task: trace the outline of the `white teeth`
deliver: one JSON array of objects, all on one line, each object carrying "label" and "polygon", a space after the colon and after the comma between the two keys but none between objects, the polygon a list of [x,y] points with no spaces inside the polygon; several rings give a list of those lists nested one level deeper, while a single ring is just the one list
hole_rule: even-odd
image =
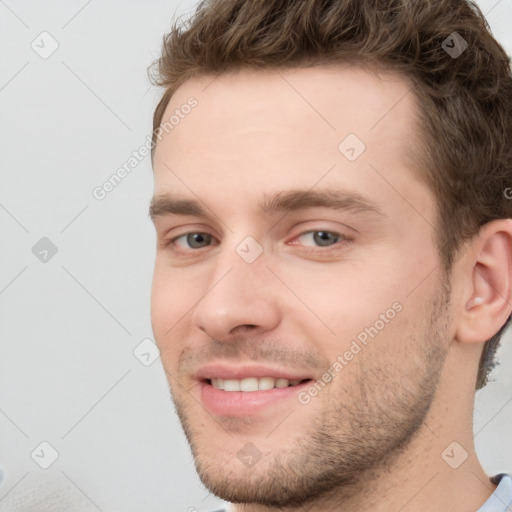
[{"label": "white teeth", "polygon": [[224,381],[224,390],[227,391],[240,391],[240,380],[231,379],[227,379],[225,380]]},{"label": "white teeth", "polygon": [[220,379],[212,379],[211,382],[213,386],[219,389],[224,389],[224,380]]},{"label": "white teeth", "polygon": [[213,387],[227,391],[238,391],[249,392],[261,390],[267,390],[275,388],[281,388],[298,385],[301,381],[301,380],[276,379],[271,377],[262,377],[260,378],[252,377],[239,380],[237,379],[211,379],[211,383]]},{"label": "white teeth", "polygon": [[283,388],[288,386],[289,384],[289,380],[287,379],[277,379],[275,385],[275,387],[279,388]]},{"label": "white teeth", "polygon": [[240,390],[243,391],[257,391],[258,389],[258,379],[256,378],[245,378],[240,381]]},{"label": "white teeth", "polygon": [[273,389],[275,384],[275,379],[270,377],[263,377],[259,379],[259,381],[258,386],[259,390],[266,390]]}]

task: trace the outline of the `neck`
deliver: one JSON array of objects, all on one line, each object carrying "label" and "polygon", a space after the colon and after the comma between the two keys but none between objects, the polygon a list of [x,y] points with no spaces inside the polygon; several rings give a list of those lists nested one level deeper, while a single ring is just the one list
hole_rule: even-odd
[{"label": "neck", "polygon": [[379,466],[362,475],[357,484],[351,487],[333,489],[329,496],[322,496],[309,502],[302,507],[277,509],[251,504],[240,504],[234,507],[234,512],[309,512],[313,510],[328,510],[334,512],[387,512],[391,510],[403,512],[438,512],[442,510],[456,510],[460,512],[476,512],[488,499],[496,488],[484,471],[475,452],[472,427],[473,421],[474,393],[468,395],[471,383],[466,382],[454,383],[453,379],[442,377],[434,400],[424,422],[408,445],[399,453],[395,454]]},{"label": "neck", "polygon": [[[471,436],[457,436],[457,445],[453,444],[455,438],[446,438],[424,426],[406,450],[396,457],[394,462],[363,475],[358,486],[334,490],[329,496],[325,496],[310,502],[303,507],[278,509],[251,504],[239,504],[234,508],[234,512],[309,512],[313,510],[328,510],[334,512],[388,512],[392,510],[403,512],[436,512],[455,509],[459,512],[475,512],[484,504],[497,487],[490,482],[477,458]],[[465,456],[467,451],[467,457],[456,470],[448,464],[456,467]]]}]

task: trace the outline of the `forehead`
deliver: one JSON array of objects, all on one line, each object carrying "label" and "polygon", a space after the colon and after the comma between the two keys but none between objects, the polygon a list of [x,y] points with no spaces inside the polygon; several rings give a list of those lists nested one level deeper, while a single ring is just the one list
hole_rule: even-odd
[{"label": "forehead", "polygon": [[[418,139],[416,98],[408,81],[393,73],[383,71],[376,75],[356,66],[329,66],[280,70],[240,70],[216,76],[204,75],[188,80],[177,89],[164,114],[162,123],[174,116],[176,121],[168,133],[163,133],[155,151],[154,165],[156,194],[172,190],[190,196],[191,191],[211,194],[211,184],[232,197],[235,191],[255,194],[287,188],[291,185],[312,186],[321,179],[326,184],[338,184],[350,189],[364,189],[378,195],[385,185],[386,177],[393,178],[396,187],[408,190],[415,187],[424,193],[416,177],[414,151]],[[192,109],[182,107],[190,102],[191,97],[196,103]]]}]

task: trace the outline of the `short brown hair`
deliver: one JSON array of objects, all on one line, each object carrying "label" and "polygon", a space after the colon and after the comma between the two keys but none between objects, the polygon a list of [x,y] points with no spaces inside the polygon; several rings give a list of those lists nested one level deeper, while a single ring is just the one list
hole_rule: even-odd
[{"label": "short brown hair", "polygon": [[[152,83],[167,88],[154,113],[153,126],[153,154],[156,143],[156,132],[171,97],[179,86],[192,77],[208,74],[216,75],[241,68],[290,68],[321,64],[348,63],[396,72],[408,79],[418,100],[422,139],[421,166],[424,179],[435,195],[437,204],[435,231],[436,243],[445,275],[449,275],[456,255],[464,242],[477,234],[481,226],[495,219],[512,218],[512,201],[505,197],[504,191],[512,182],[512,82],[510,60],[503,49],[493,37],[483,14],[474,2],[464,0],[203,0],[182,27],[177,19],[170,32],[164,36],[162,55],[149,69]],[[512,314],[499,331],[485,343],[479,366],[476,389],[484,386],[495,363],[495,353],[503,333],[511,322]],[[448,50],[456,45],[458,51],[459,55]]]}]

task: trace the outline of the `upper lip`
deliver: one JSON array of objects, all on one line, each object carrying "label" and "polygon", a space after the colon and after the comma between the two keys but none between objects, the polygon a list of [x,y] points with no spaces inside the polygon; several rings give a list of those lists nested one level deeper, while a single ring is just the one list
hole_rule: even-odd
[{"label": "upper lip", "polygon": [[278,379],[298,380],[311,379],[312,377],[304,372],[270,366],[251,363],[237,364],[237,365],[221,363],[211,363],[201,367],[196,373],[197,380],[218,379],[234,379],[239,380],[253,377],[270,377]]}]

